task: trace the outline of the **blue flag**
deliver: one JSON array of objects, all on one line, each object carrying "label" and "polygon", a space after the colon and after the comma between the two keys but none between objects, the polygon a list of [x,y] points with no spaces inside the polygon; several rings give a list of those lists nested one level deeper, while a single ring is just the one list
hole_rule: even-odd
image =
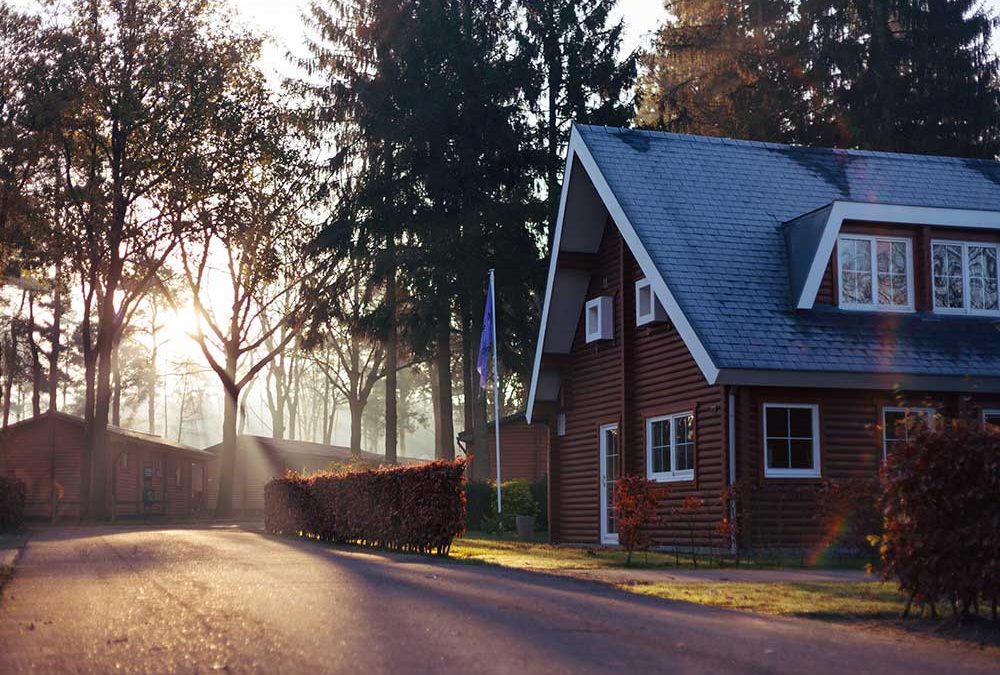
[{"label": "blue flag", "polygon": [[492,343],[492,339],[494,315],[492,293],[488,293],[487,296],[482,325],[482,331],[478,358],[477,363],[477,370],[480,376],[480,385],[481,389],[485,390],[488,383],[489,361],[489,354]]}]

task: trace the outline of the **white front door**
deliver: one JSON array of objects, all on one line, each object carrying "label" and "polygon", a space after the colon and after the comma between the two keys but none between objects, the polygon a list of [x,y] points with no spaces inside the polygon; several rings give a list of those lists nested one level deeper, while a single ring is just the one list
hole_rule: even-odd
[{"label": "white front door", "polygon": [[601,543],[606,544],[618,544],[615,507],[616,490],[619,466],[619,432],[617,423],[600,426],[600,527]]}]

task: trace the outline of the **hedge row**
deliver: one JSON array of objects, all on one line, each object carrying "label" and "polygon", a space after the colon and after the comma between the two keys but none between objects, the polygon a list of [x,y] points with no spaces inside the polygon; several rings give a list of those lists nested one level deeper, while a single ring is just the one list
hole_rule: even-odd
[{"label": "hedge row", "polygon": [[0,476],[0,532],[18,530],[23,522],[26,499],[26,487],[24,483],[16,478]]},{"label": "hedge row", "polygon": [[265,528],[272,533],[307,536],[337,543],[347,543],[413,552],[447,554],[454,538],[464,531],[465,507],[464,479],[465,461],[460,460],[453,462],[439,461],[417,466],[391,467],[348,473],[320,473],[305,477],[292,473],[269,482],[265,488]]},{"label": "hedge row", "polygon": [[933,430],[913,431],[908,443],[893,450],[883,471],[884,492],[882,498],[884,532],[880,539],[884,579],[897,579],[901,588],[910,594],[910,602],[930,606],[933,614],[937,602],[949,603],[956,615],[964,615],[981,608],[989,608],[995,619],[1000,598],[1000,431],[960,422],[953,422]]}]

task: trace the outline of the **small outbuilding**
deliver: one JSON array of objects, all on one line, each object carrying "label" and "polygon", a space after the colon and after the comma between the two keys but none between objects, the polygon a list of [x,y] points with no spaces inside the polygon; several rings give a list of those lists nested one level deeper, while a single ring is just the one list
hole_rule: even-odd
[{"label": "small outbuilding", "polygon": [[[502,481],[521,479],[534,482],[543,478],[548,474],[549,426],[541,423],[529,424],[526,420],[523,412],[502,418],[500,424],[500,460]],[[464,449],[467,455],[473,457],[471,474],[474,478],[496,480],[496,446],[494,425],[491,421],[487,426],[485,450],[481,453],[476,449],[474,430],[464,430],[458,436],[459,445]]]},{"label": "small outbuilding", "polygon": [[[108,430],[110,447],[108,466],[109,504],[112,517],[191,517],[206,511],[206,464],[215,458],[210,453],[169,441],[161,437],[111,425]],[[15,423],[0,432],[0,474],[14,476],[25,483],[27,490],[26,516],[30,518],[80,518],[85,461],[84,420],[76,416],[52,411]]]},{"label": "small outbuilding", "polygon": [[[248,514],[263,513],[264,505],[264,485],[273,478],[284,475],[289,470],[304,473],[321,471],[351,462],[350,447],[241,434],[237,439],[237,451],[233,490],[233,509]],[[205,450],[220,459],[210,465],[207,483],[208,489],[208,502],[213,510],[217,504],[222,445],[218,443]],[[382,455],[361,451],[361,464],[366,467],[375,468],[386,462]],[[401,457],[397,460],[401,464],[421,463],[426,460]]]}]

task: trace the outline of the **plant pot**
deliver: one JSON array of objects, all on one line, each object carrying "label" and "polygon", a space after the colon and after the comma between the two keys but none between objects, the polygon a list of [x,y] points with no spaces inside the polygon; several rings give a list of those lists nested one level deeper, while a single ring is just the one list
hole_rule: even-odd
[{"label": "plant pot", "polygon": [[515,518],[517,534],[518,538],[525,541],[532,539],[534,531],[535,520],[535,516],[527,516],[517,515]]}]

